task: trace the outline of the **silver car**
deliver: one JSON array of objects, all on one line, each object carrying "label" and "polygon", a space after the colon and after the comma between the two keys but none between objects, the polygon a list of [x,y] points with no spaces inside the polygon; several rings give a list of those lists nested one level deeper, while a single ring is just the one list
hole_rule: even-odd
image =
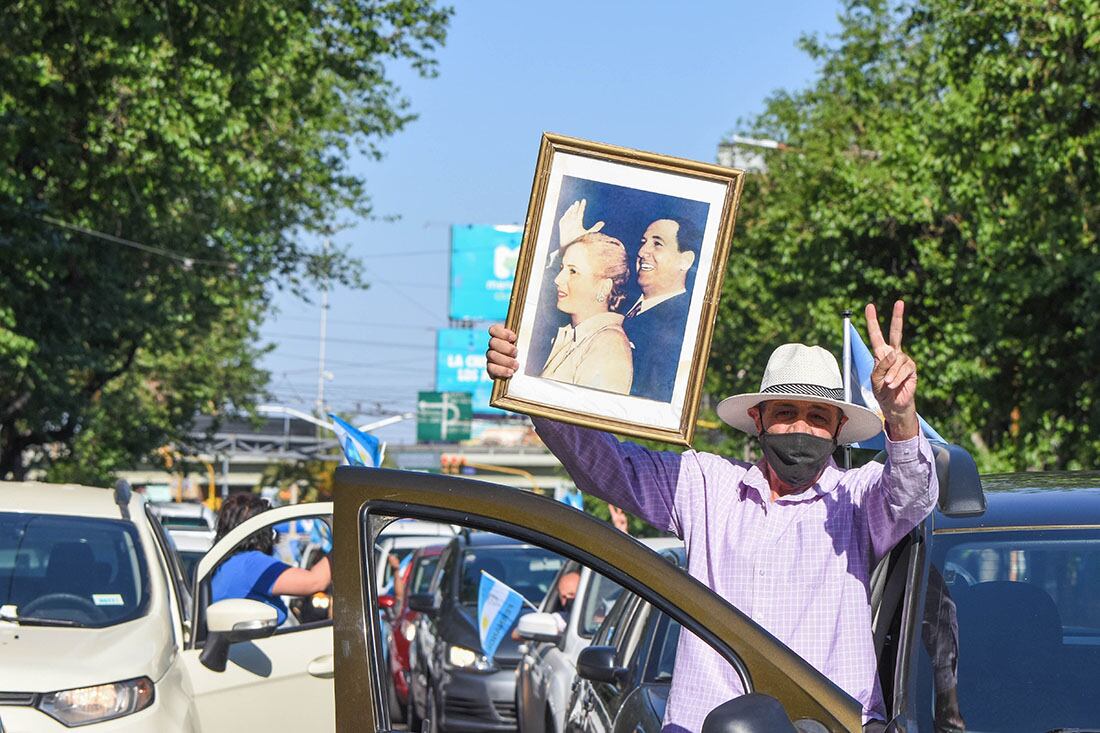
[{"label": "silver car", "polygon": [[[613,581],[576,563],[570,563],[561,572],[537,613],[521,616],[516,633],[527,642],[517,673],[517,714],[520,733],[562,733],[567,719],[569,699],[576,676],[576,662],[581,650],[589,645],[598,627],[620,593],[621,587]],[[563,613],[557,585],[566,574],[580,572],[575,598]],[[642,538],[641,543],[660,553],[683,544],[678,538]]]}]

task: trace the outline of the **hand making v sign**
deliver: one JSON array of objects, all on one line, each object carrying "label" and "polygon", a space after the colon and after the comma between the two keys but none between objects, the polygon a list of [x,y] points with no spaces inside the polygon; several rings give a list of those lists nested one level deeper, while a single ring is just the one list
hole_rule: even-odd
[{"label": "hand making v sign", "polygon": [[870,347],[875,363],[871,378],[873,393],[883,412],[887,433],[893,441],[907,440],[919,434],[919,422],[915,406],[917,375],[915,361],[902,351],[904,304],[900,299],[894,303],[889,334],[889,343],[884,339],[878,320],[875,305],[868,303],[865,310]]}]

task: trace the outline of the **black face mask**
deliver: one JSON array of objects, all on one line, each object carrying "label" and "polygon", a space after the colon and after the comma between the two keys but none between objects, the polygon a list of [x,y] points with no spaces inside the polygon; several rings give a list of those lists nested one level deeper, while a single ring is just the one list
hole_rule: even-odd
[{"label": "black face mask", "polygon": [[812,485],[836,448],[836,439],[824,438],[801,432],[785,433],[769,433],[765,431],[759,435],[767,463],[781,480],[795,489],[802,490]]}]

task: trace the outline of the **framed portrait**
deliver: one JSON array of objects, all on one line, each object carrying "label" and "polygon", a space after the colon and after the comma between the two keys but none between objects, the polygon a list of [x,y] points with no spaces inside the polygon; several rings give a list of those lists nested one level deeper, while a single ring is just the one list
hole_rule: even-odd
[{"label": "framed portrait", "polygon": [[512,378],[494,383],[491,406],[628,435],[687,445],[692,439],[717,306],[743,184],[743,171],[546,133],[542,137],[506,325],[517,334],[519,368]]}]

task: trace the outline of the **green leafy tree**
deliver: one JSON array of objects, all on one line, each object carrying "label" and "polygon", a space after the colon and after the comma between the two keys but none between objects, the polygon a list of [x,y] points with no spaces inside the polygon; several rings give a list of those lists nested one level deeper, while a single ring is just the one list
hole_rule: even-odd
[{"label": "green leafy tree", "polygon": [[921,379],[918,409],[942,434],[973,449],[985,470],[1094,466],[1100,452],[1100,252],[1096,238],[1100,190],[1100,4],[1094,0],[1060,2],[924,0],[894,4],[870,0],[845,4],[839,36],[828,42],[806,37],[801,46],[821,64],[818,79],[804,91],[775,94],[751,128],[754,133],[783,141],[787,148],[766,154],[767,172],[749,176],[710,362],[708,389],[714,396],[755,389],[772,347],[791,339],[827,345],[840,354],[840,312],[850,307],[862,332],[862,305],[869,300],[887,308],[897,296],[907,300],[906,345],[918,363]]},{"label": "green leafy tree", "polygon": [[341,212],[370,215],[364,182],[347,168],[355,151],[377,158],[383,141],[411,120],[408,104],[387,76],[387,63],[407,63],[424,75],[433,74],[433,52],[443,42],[450,13],[430,0],[329,0],[208,4],[189,1],[95,3],[27,0],[0,8],[0,253],[0,478],[24,476],[29,454],[54,477],[95,481],[168,440],[181,438],[197,411],[241,410],[263,389],[267,376],[258,367],[257,330],[274,286],[295,289],[326,275],[361,286],[357,265],[341,251],[317,252],[300,245],[304,233],[330,231]]}]

